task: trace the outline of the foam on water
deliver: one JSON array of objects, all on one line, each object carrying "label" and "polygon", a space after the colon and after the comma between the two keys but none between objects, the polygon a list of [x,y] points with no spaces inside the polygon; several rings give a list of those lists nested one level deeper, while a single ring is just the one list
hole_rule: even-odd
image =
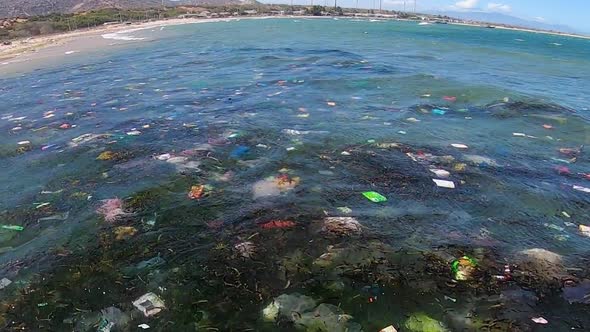
[{"label": "foam on water", "polygon": [[150,28],[137,28],[133,29],[129,29],[116,32],[112,33],[103,34],[102,37],[105,39],[121,40],[126,41],[139,41],[147,39],[144,37],[138,37],[131,35],[130,34],[134,32],[145,30],[146,30]]}]

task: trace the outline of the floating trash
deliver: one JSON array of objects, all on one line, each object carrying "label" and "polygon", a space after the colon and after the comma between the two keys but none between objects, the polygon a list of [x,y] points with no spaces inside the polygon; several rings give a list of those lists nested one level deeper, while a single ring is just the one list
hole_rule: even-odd
[{"label": "floating trash", "polygon": [[579,225],[579,229],[582,235],[587,236],[585,237],[590,237],[590,226],[583,225]]},{"label": "floating trash", "polygon": [[117,157],[117,153],[110,151],[104,151],[95,159],[99,160],[103,160],[103,161],[115,159]]},{"label": "floating trash", "polygon": [[387,198],[384,196],[376,192],[372,191],[367,191],[369,192],[363,192],[362,195],[369,200],[375,203],[387,202]]},{"label": "floating trash", "polygon": [[136,130],[134,130],[127,132],[126,135],[131,136],[138,136],[142,134],[140,131]]},{"label": "floating trash", "polygon": [[252,258],[255,252],[256,248],[253,242],[247,241],[246,242],[242,242],[235,245],[234,247],[237,251],[239,255],[245,258]]},{"label": "floating trash", "polygon": [[126,226],[115,227],[114,233],[116,237],[116,240],[120,241],[121,240],[125,240],[130,238],[137,233],[137,229],[134,228],[134,227]]},{"label": "floating trash", "polygon": [[360,223],[354,218],[350,217],[326,217],[323,222],[323,230],[327,232],[339,235],[349,235],[358,234],[362,233],[362,227]]},{"label": "floating trash", "polygon": [[451,189],[455,189],[455,185],[453,181],[444,180],[438,179],[433,179],[433,182],[439,187]]},{"label": "floating trash", "polygon": [[585,187],[576,185],[574,185],[573,188],[575,190],[587,193],[590,193],[590,188]]},{"label": "floating trash", "polygon": [[468,149],[468,146],[464,144],[453,143],[452,145],[451,143],[451,146],[456,148],[459,149]]},{"label": "floating trash", "polygon": [[189,199],[195,200],[199,199],[203,197],[205,193],[205,186],[203,185],[194,185],[196,186],[192,186],[191,189],[187,194]]},{"label": "floating trash", "polygon": [[380,330],[379,332],[398,332],[393,325],[389,325],[391,326],[388,326]]},{"label": "floating trash", "polygon": [[430,169],[430,171],[436,175],[438,176],[436,177],[446,178],[450,176],[451,174],[451,173],[445,170],[441,169]]},{"label": "floating trash", "polygon": [[107,222],[114,222],[119,220],[123,217],[130,214],[123,210],[123,201],[118,198],[102,200],[102,205],[95,211],[102,215]]},{"label": "floating trash", "polygon": [[264,229],[278,229],[291,228],[297,225],[296,224],[296,223],[292,221],[286,220],[278,220],[274,221],[271,221],[260,224],[260,227]]},{"label": "floating trash", "polygon": [[412,332],[447,332],[449,331],[443,323],[434,319],[423,313],[415,313],[410,316],[406,321],[404,325],[407,331]]},{"label": "floating trash", "polygon": [[350,208],[345,206],[346,207],[339,207],[336,209],[340,212],[344,214],[349,214],[353,212],[354,211]]},{"label": "floating trash", "polygon": [[17,231],[23,231],[24,229],[24,227],[16,225],[0,225],[0,227],[1,229]]},{"label": "floating trash", "polygon": [[240,158],[247,154],[250,150],[250,148],[246,146],[239,146],[233,150],[230,154],[230,157],[235,158]]},{"label": "floating trash", "polygon": [[0,289],[3,289],[7,287],[11,284],[12,284],[12,281],[6,278],[2,278],[0,281]]},{"label": "floating trash", "polygon": [[149,317],[157,314],[166,308],[163,300],[159,298],[156,294],[150,292],[143,295],[132,303],[137,309],[145,315],[145,317]]},{"label": "floating trash", "polygon": [[535,317],[537,318],[532,318],[531,320],[536,323],[539,324],[545,325],[549,323],[545,318],[541,317]]},{"label": "floating trash", "polygon": [[472,275],[475,271],[477,264],[475,260],[467,256],[464,256],[452,262],[451,266],[451,270],[453,274],[454,279],[460,281],[464,281],[472,279]]}]

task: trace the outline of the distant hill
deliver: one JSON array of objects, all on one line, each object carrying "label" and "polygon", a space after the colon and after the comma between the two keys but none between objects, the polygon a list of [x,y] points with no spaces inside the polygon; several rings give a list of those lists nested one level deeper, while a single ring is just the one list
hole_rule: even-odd
[{"label": "distant hill", "polygon": [[[40,15],[44,15],[52,13],[67,13],[85,11],[103,8],[120,8],[125,9],[136,8],[157,7],[162,5],[162,0],[0,0],[0,18],[15,17],[23,17]],[[236,4],[254,4],[255,0],[164,0],[164,5],[170,6],[187,5],[198,5],[209,4],[213,5]]]},{"label": "distant hill", "polygon": [[566,25],[557,25],[536,21],[524,19],[501,13],[485,12],[469,12],[448,11],[444,12],[433,12],[433,14],[442,15],[466,20],[470,20],[483,22],[503,24],[536,29],[557,31],[571,33],[578,33],[580,32]]}]

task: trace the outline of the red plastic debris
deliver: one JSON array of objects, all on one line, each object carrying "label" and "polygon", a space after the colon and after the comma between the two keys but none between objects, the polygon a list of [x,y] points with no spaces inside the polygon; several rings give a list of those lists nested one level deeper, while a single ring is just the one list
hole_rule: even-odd
[{"label": "red plastic debris", "polygon": [[261,224],[260,225],[261,228],[266,229],[276,229],[280,228],[280,229],[284,228],[288,228],[296,226],[296,223],[292,221],[284,220],[277,220],[275,221],[271,221]]},{"label": "red plastic debris", "polygon": [[446,101],[455,102],[457,98],[458,97],[452,96],[443,96],[443,99]]},{"label": "red plastic debris", "polygon": [[71,127],[72,126],[68,123],[64,123],[58,127],[61,129],[70,129]]}]

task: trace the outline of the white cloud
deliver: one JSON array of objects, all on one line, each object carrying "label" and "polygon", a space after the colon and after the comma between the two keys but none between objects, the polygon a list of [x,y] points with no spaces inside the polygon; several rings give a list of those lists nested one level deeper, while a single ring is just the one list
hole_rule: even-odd
[{"label": "white cloud", "polygon": [[498,3],[488,3],[487,8],[488,11],[503,12],[509,12],[511,11],[511,7],[509,5]]},{"label": "white cloud", "polygon": [[461,9],[472,9],[476,7],[479,1],[480,0],[464,0],[456,2],[454,6]]}]

